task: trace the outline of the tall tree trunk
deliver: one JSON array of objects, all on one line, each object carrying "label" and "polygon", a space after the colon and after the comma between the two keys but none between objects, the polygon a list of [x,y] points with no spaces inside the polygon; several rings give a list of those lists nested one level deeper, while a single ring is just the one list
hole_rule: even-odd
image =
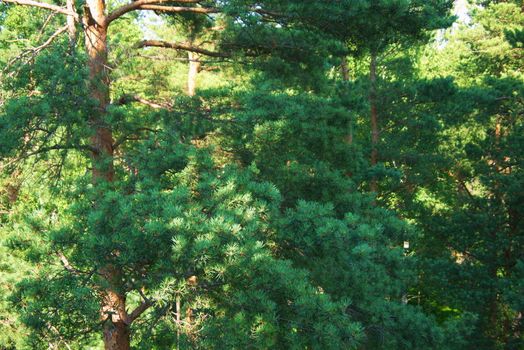
[{"label": "tall tree trunk", "polygon": [[[91,96],[97,103],[97,107],[90,119],[94,131],[90,141],[93,149],[92,158],[93,168],[92,172],[93,182],[96,183],[105,181],[112,182],[114,178],[113,155],[113,141],[111,125],[106,124],[105,118],[106,108],[109,102],[109,85],[107,43],[107,23],[105,13],[105,4],[103,0],[87,0],[87,7],[83,21],[85,33],[85,43],[88,60]],[[126,301],[125,294],[120,287],[122,278],[119,270],[110,265],[102,268],[99,272],[104,277],[106,284],[102,293],[101,317],[104,322],[103,338],[105,350],[130,350],[130,341],[129,318],[126,312]]]},{"label": "tall tree trunk", "polygon": [[194,96],[196,92],[197,77],[199,72],[200,67],[200,63],[198,60],[198,56],[197,54],[192,52],[188,52],[189,65],[187,85],[188,95],[190,96]]},{"label": "tall tree trunk", "polygon": [[[376,62],[377,58],[375,53],[371,53],[370,70],[370,76],[369,74],[370,82],[369,100],[370,108],[370,114],[371,136],[371,153],[370,162],[372,166],[376,165],[378,161],[378,152],[377,147],[379,140],[379,130],[378,121],[377,102],[376,79]],[[373,192],[377,192],[378,188],[378,184],[376,178],[372,178],[370,185],[370,190]]]}]

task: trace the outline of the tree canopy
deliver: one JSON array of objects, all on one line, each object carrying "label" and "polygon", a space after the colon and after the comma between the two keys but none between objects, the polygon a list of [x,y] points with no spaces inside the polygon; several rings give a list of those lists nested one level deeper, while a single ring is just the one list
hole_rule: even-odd
[{"label": "tree canopy", "polygon": [[469,1],[467,20],[455,10],[460,1],[430,0],[305,1],[301,0],[137,0],[133,1],[75,0],[2,0],[0,8],[0,349],[478,349],[520,349],[524,347],[524,172],[524,88],[523,57],[524,8],[520,1]]}]

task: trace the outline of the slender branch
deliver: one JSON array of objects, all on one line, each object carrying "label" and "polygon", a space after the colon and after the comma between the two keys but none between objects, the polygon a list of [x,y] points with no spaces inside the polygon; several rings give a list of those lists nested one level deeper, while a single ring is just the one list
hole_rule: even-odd
[{"label": "slender branch", "polygon": [[66,270],[72,273],[77,274],[78,272],[70,263],[63,253],[61,252],[56,252],[57,255],[62,263],[62,264]]},{"label": "slender branch", "polygon": [[272,11],[261,9],[263,8],[258,8],[254,7],[256,8],[251,9],[255,12],[261,15],[264,15],[274,17],[284,17],[284,14]]},{"label": "slender branch", "polygon": [[78,276],[81,275],[87,275],[88,279],[93,276],[94,271],[86,272],[78,269],[72,266],[71,264],[65,255],[60,251],[55,251],[56,254],[60,260],[62,264],[65,269],[66,270],[71,273]]},{"label": "slender branch", "polygon": [[159,132],[161,130],[157,130],[149,128],[139,128],[135,130],[132,133],[124,135],[115,141],[115,142],[112,146],[115,151],[121,144],[122,144],[127,141],[133,140],[137,141],[146,138],[139,138],[139,136],[134,137],[136,138],[130,138],[132,137],[130,136],[137,135],[138,132],[142,131],[146,131],[150,132],[155,133]]},{"label": "slender branch", "polygon": [[[158,5],[164,3],[169,2],[169,0],[138,0],[122,6],[113,11],[107,16],[106,23],[108,24],[124,15],[129,12],[136,10],[153,10],[175,12],[182,12],[205,13],[211,13],[218,12],[218,10],[209,8],[197,7],[183,7],[165,6]],[[183,3],[187,3],[196,4],[200,2],[200,0],[184,0],[176,2]],[[148,8],[148,6],[153,6],[156,8]]]},{"label": "slender branch", "polygon": [[137,48],[150,47],[156,47],[169,48],[177,50],[182,50],[197,53],[208,56],[213,57],[218,57],[225,58],[231,56],[226,53],[207,50],[196,46],[189,45],[184,43],[169,42],[157,40],[143,40],[136,45]]},{"label": "slender branch", "polygon": [[216,8],[193,7],[168,6],[156,5],[143,5],[138,9],[145,10],[150,10],[167,12],[178,13],[195,13],[206,14],[217,13],[221,11]]},{"label": "slender branch", "polygon": [[61,34],[68,30],[68,25],[65,26],[60,28],[47,39],[44,43],[37,47],[32,50],[33,51],[36,53],[40,52],[40,51],[48,46]]},{"label": "slender branch", "polygon": [[43,153],[45,153],[54,150],[86,150],[92,152],[97,152],[98,150],[90,146],[86,145],[73,145],[69,146],[65,145],[54,145],[47,147],[43,147],[33,152],[31,152],[25,155],[25,157],[28,157]]},{"label": "slender branch", "polygon": [[68,25],[60,28],[48,38],[45,42],[40,45],[36,47],[25,50],[17,56],[13,58],[7,63],[5,69],[4,67],[4,72],[8,70],[8,68],[12,66],[15,62],[29,55],[31,56],[23,63],[27,63],[33,58],[41,51],[47,47],[61,34],[68,30]]},{"label": "slender branch", "polygon": [[91,146],[85,145],[70,146],[64,145],[52,145],[54,146],[44,147],[40,148],[32,152],[28,152],[5,163],[0,164],[0,170],[1,170],[13,164],[36,155],[44,153],[55,150],[84,150],[89,151],[95,153],[99,151]]},{"label": "slender branch", "polygon": [[64,14],[70,16],[71,16],[77,21],[79,20],[79,16],[76,12],[72,12],[65,8],[59,6],[41,2],[30,0],[2,0],[3,2],[16,4],[21,5],[41,8]]},{"label": "slender branch", "polygon": [[129,315],[128,319],[129,325],[154,304],[154,300],[147,298],[142,290],[143,289],[138,289],[139,295],[143,298],[143,302],[134,310],[129,314]]},{"label": "slender branch", "polygon": [[135,309],[129,314],[128,319],[128,323],[130,324],[134,321],[148,309],[153,305],[153,302],[151,301],[144,301]]},{"label": "slender branch", "polygon": [[137,95],[125,95],[121,97],[117,101],[116,105],[123,105],[128,104],[132,102],[138,102],[140,103],[148,106],[155,109],[168,109],[172,108],[172,105],[166,104],[160,104],[143,98]]},{"label": "slender branch", "polygon": [[57,13],[53,12],[48,15],[48,16],[41,27],[37,38],[36,41],[40,41],[40,40],[44,33],[47,26],[51,21],[51,20],[56,14]]}]

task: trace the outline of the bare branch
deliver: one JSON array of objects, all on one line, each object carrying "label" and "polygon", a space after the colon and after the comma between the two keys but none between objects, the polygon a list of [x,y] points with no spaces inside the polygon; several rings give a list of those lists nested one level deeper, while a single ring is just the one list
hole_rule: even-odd
[{"label": "bare branch", "polygon": [[60,260],[62,264],[65,269],[66,270],[71,273],[78,276],[81,275],[87,275],[89,280],[89,278],[91,278],[94,273],[94,270],[90,272],[83,271],[73,267],[65,255],[60,251],[55,251],[56,254]]},{"label": "bare branch", "polygon": [[168,109],[172,108],[172,105],[166,104],[159,104],[143,98],[137,95],[125,95],[121,97],[117,101],[116,105],[123,105],[128,104],[132,102],[138,102],[148,106],[155,109]]},{"label": "bare branch", "polygon": [[48,38],[45,42],[38,46],[33,48],[27,49],[23,51],[17,56],[11,59],[6,65],[3,71],[7,71],[13,64],[19,60],[23,59],[25,57],[29,56],[24,63],[25,64],[29,62],[33,58],[41,51],[47,47],[61,34],[65,32],[68,28],[67,24],[66,26],[60,28]]},{"label": "bare branch", "polygon": [[[183,7],[163,6],[159,5],[170,1],[166,0],[138,0],[122,6],[118,8],[112,12],[107,16],[106,23],[108,24],[124,15],[129,12],[136,10],[153,10],[175,12],[182,12],[205,13],[210,13],[219,12],[215,9],[199,7]],[[196,4],[200,2],[200,0],[181,0],[183,1],[176,1],[180,3]],[[148,8],[148,6],[153,6],[156,8]]]},{"label": "bare branch", "polygon": [[219,57],[223,58],[230,57],[230,55],[226,53],[207,50],[202,48],[184,43],[168,42],[157,40],[143,40],[136,45],[137,48],[150,47],[156,47],[169,48],[177,50],[182,50],[197,53],[208,56],[213,57]]},{"label": "bare branch", "polygon": [[29,158],[40,154],[45,153],[56,150],[80,150],[89,151],[95,153],[99,151],[91,146],[85,145],[54,145],[47,147],[42,147],[34,151],[23,154],[15,158],[10,160],[5,163],[0,164],[0,171],[7,167],[13,164]]},{"label": "bare branch", "polygon": [[143,302],[134,310],[129,315],[128,319],[129,325],[154,304],[154,301],[146,297],[142,289],[138,289],[139,295],[143,298]]},{"label": "bare branch", "polygon": [[145,10],[150,10],[167,12],[178,13],[195,13],[206,14],[217,13],[221,11],[216,8],[193,7],[168,6],[156,5],[143,5],[138,9]]},{"label": "bare branch", "polygon": [[[56,14],[57,13],[53,12],[48,15],[48,16],[41,27],[38,35],[36,41],[40,41],[48,25],[51,21],[51,20]],[[26,38],[25,40],[27,40]]]},{"label": "bare branch", "polygon": [[76,12],[72,12],[65,8],[55,5],[40,2],[31,0],[3,0],[3,2],[16,4],[21,5],[41,8],[64,14],[70,16],[71,16],[77,21],[79,20],[79,16]]},{"label": "bare branch", "polygon": [[283,17],[285,16],[281,13],[267,10],[265,10],[261,8],[256,8],[256,7],[252,9],[252,10],[257,13],[264,16],[279,17]]},{"label": "bare branch", "polygon": [[65,269],[69,272],[73,273],[74,274],[78,274],[79,272],[78,270],[73,267],[65,256],[62,252],[58,251],[56,253]]},{"label": "bare branch", "polygon": [[[118,149],[118,147],[124,143],[124,142],[134,140],[134,141],[145,140],[145,138],[141,138],[137,136],[139,132],[144,131],[155,133],[159,132],[160,130],[153,129],[149,128],[139,128],[137,129],[136,129],[131,133],[124,135],[115,141],[115,142],[112,146],[114,150]],[[131,136],[136,135],[135,138]]]},{"label": "bare branch", "polygon": [[60,28],[47,39],[44,43],[37,47],[31,50],[34,52],[37,53],[39,52],[48,46],[61,34],[65,32],[68,28],[67,24],[66,26]]},{"label": "bare branch", "polygon": [[128,323],[130,324],[134,321],[148,309],[153,305],[153,302],[149,301],[144,301],[146,302],[142,302],[135,310],[134,309],[128,317]]}]

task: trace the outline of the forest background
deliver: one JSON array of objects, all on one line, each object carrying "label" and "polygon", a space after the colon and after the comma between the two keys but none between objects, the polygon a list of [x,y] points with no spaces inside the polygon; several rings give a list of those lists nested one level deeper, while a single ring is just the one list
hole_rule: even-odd
[{"label": "forest background", "polygon": [[524,72],[524,5],[522,1],[380,0],[351,1],[248,0],[111,0],[2,0],[0,12],[0,349],[524,349]]}]

